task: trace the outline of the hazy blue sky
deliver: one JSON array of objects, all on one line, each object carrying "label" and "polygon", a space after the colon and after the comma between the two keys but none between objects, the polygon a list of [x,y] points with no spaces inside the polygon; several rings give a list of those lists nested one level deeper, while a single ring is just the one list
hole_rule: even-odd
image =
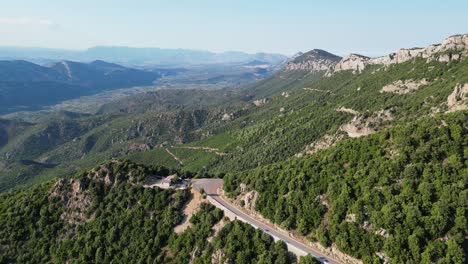
[{"label": "hazy blue sky", "polygon": [[1,0],[0,15],[0,46],[29,46],[80,49],[98,45],[200,49],[215,51],[237,50],[251,52],[263,51],[290,54],[315,48],[321,48],[342,55],[354,52],[370,55],[384,54],[402,47],[424,46],[432,43],[439,42],[449,35],[460,33],[468,33],[468,0],[423,1],[417,0],[368,1],[308,0],[190,0],[48,0]]}]

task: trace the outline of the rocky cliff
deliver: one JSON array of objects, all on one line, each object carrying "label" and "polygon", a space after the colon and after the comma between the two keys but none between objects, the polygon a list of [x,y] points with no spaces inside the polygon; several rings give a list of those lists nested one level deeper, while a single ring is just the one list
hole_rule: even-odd
[{"label": "rocky cliff", "polygon": [[285,65],[285,70],[290,71],[297,70],[301,70],[313,72],[327,71],[331,69],[334,65],[340,61],[341,57],[335,55],[323,50],[315,49],[308,52],[295,57],[290,62]]},{"label": "rocky cliff", "polygon": [[371,58],[356,54],[352,54],[340,60],[331,70],[327,72],[327,77],[334,73],[346,70],[351,70],[355,73],[359,73],[368,65],[385,65],[387,66],[392,64],[401,63],[417,58],[427,59],[428,62],[434,60],[441,62],[448,62],[461,59],[468,56],[468,34],[461,35],[455,35],[449,37],[439,44],[434,44],[424,48],[401,49],[396,52],[377,58]]}]

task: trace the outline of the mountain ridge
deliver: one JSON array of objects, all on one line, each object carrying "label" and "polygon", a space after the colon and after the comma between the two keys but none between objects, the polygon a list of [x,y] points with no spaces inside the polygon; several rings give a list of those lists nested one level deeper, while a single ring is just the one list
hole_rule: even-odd
[{"label": "mountain ridge", "polygon": [[219,53],[201,50],[181,49],[147,48],[139,48],[120,46],[97,46],[82,50],[65,50],[41,48],[13,47],[0,47],[0,59],[19,59],[36,61],[41,62],[49,62],[52,60],[70,60],[84,62],[96,60],[101,60],[124,64],[128,66],[183,65],[215,64],[220,63],[245,63],[256,59],[268,62],[275,65],[280,63],[287,59],[285,55],[274,53],[266,53],[262,52],[256,53],[251,53],[232,51],[221,52]]},{"label": "mountain ridge", "polygon": [[288,71],[301,70],[313,72],[327,71],[337,63],[341,58],[341,57],[330,53],[324,50],[318,49],[314,49],[310,51],[294,57],[291,61],[287,63],[284,69]]},{"label": "mountain ridge", "polygon": [[0,113],[6,113],[21,109],[25,110],[39,108],[43,106],[57,103],[66,99],[71,99],[105,90],[138,86],[152,85],[153,81],[163,76],[157,71],[148,71],[130,68],[115,64],[112,64],[101,61],[94,61],[90,63],[84,63],[64,60],[54,63],[49,67],[40,65],[23,60],[15,60],[11,61],[0,61]]},{"label": "mountain ridge", "polygon": [[358,54],[351,54],[341,59],[327,74],[328,77],[334,73],[346,70],[351,70],[353,73],[360,72],[369,65],[381,65],[388,66],[394,64],[402,63],[415,58],[420,58],[425,59],[429,62],[431,60],[436,60],[440,62],[450,62],[454,60],[459,60],[467,56],[468,56],[468,34],[456,34],[448,37],[438,44],[433,44],[423,48],[402,48],[397,51],[384,56],[373,58]]}]

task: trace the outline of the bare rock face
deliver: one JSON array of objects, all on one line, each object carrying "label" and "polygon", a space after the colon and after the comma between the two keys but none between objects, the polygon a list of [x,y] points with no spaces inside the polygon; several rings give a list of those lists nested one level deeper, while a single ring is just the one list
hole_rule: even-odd
[{"label": "bare rock face", "polygon": [[214,264],[223,264],[223,262],[222,261],[226,254],[225,253],[222,249],[217,249],[219,250],[215,251],[211,257],[211,263]]},{"label": "bare rock face", "polygon": [[360,73],[369,63],[370,58],[362,55],[356,54],[352,54],[348,56],[339,61],[335,66],[331,72],[327,73],[328,76],[335,72],[350,70],[354,73]]},{"label": "bare rock face", "polygon": [[244,208],[251,210],[253,210],[255,209],[255,205],[258,199],[259,195],[260,194],[256,191],[252,191],[248,192],[240,199],[244,201]]},{"label": "bare rock face", "polygon": [[253,101],[253,104],[258,107],[265,105],[268,101],[268,99],[264,98],[262,99],[260,99]]},{"label": "bare rock face", "polygon": [[360,137],[369,135],[375,132],[379,129],[383,127],[383,122],[393,119],[393,114],[396,108],[391,108],[387,109],[383,109],[379,111],[375,112],[370,116],[363,115],[359,116],[355,116],[350,122],[341,126],[340,130],[347,133],[349,137],[355,138],[356,137]]},{"label": "bare rock face", "polygon": [[233,119],[233,115],[232,113],[228,114],[229,113],[224,113],[224,114],[221,120],[224,121],[229,121]]},{"label": "bare rock face", "polygon": [[148,144],[142,143],[131,143],[128,149],[130,152],[145,151],[150,150],[151,148]]},{"label": "bare rock face", "polygon": [[372,64],[382,64],[386,65],[405,62],[412,59],[417,57],[424,58],[430,60],[437,60],[441,62],[449,62],[453,60],[457,60],[461,58],[461,55],[458,53],[454,54],[449,51],[460,52],[464,56],[468,55],[468,34],[463,35],[459,35],[451,36],[446,39],[440,44],[434,44],[424,48],[401,49],[394,53],[378,58],[373,59],[369,62]]},{"label": "bare rock face", "polygon": [[68,180],[61,179],[56,183],[51,192],[48,199],[58,199],[63,205],[65,210],[63,212],[60,217],[62,221],[72,224],[77,225],[86,222],[92,218],[86,216],[84,212],[91,204],[91,198],[86,189],[87,185],[85,181],[77,179],[72,179]]},{"label": "bare rock face", "polygon": [[286,71],[293,71],[300,70],[312,72],[319,72],[323,71],[325,72],[330,70],[341,58],[341,57],[335,55],[320,49],[314,49],[295,58],[286,65],[285,68]]},{"label": "bare rock face", "polygon": [[450,112],[468,109],[468,83],[463,83],[465,84],[459,84],[455,87],[453,93],[448,96],[447,101],[448,111]]},{"label": "bare rock face", "polygon": [[338,134],[332,135],[326,134],[321,138],[307,146],[306,146],[305,150],[301,152],[296,154],[295,156],[300,158],[306,155],[310,155],[315,153],[321,150],[323,150],[333,146],[340,141],[346,137],[342,134],[340,133],[336,133]]},{"label": "bare rock face", "polygon": [[372,128],[371,128],[364,122],[360,119],[356,117],[349,123],[345,124],[341,126],[341,130],[347,133],[349,137],[353,138],[365,136],[369,135],[375,132],[376,131]]},{"label": "bare rock face", "polygon": [[458,35],[451,36],[446,39],[440,44],[434,44],[424,48],[401,49],[396,52],[377,58],[369,58],[361,55],[353,54],[340,60],[326,75],[330,76],[334,73],[341,71],[350,70],[354,73],[359,73],[368,65],[383,65],[387,66],[392,64],[401,63],[417,58],[427,59],[427,61],[436,60],[440,62],[449,62],[461,59],[468,56],[468,34]]},{"label": "bare rock face", "polygon": [[419,89],[423,86],[428,85],[429,83],[427,79],[424,79],[417,81],[411,79],[409,80],[404,80],[406,81],[398,80],[396,81],[383,87],[381,91],[379,92],[383,93],[385,92],[399,94],[407,94],[415,91]]},{"label": "bare rock face", "polygon": [[341,107],[335,110],[338,112],[340,112],[349,113],[354,115],[358,115],[360,113],[357,111],[349,108]]}]

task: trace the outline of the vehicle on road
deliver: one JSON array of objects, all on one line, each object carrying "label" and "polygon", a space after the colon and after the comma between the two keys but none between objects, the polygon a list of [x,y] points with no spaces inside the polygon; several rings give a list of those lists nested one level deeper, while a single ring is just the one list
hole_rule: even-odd
[{"label": "vehicle on road", "polygon": [[328,264],[329,262],[326,258],[322,257],[318,258],[318,260],[322,263]]}]

